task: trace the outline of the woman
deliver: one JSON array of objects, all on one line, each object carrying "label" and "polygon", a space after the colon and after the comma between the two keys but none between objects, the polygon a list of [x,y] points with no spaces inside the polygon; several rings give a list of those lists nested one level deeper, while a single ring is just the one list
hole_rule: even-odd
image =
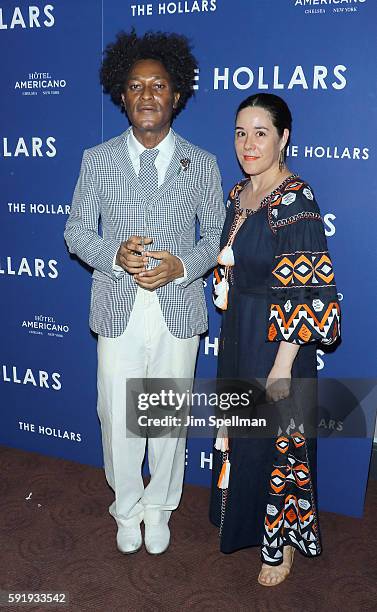
[{"label": "woman", "polygon": [[238,160],[247,178],[237,183],[229,195],[218,268],[215,273],[215,304],[224,310],[223,315],[218,366],[218,379],[266,379],[265,410],[273,408],[279,426],[270,437],[242,437],[222,432],[216,442],[210,517],[220,528],[221,552],[229,552],[252,545],[261,545],[262,568],[257,581],[264,586],[276,586],[289,575],[295,547],[306,556],[317,556],[321,549],[315,498],[316,447],[315,435],[307,435],[315,410],[315,385],[309,383],[316,377],[316,342],[331,344],[338,338],[340,313],[331,261],[328,254],[323,224],[311,187],[286,167],[285,158],[291,131],[292,118],[288,106],[280,97],[270,94],[256,94],[243,101],[237,110],[235,132],[235,147]]}]

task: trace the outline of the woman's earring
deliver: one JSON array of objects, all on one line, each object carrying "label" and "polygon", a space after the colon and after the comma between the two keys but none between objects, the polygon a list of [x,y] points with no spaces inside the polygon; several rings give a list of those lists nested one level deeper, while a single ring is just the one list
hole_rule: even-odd
[{"label": "woman's earring", "polygon": [[279,158],[279,163],[278,161],[279,166],[279,170],[282,171],[284,167],[285,163],[284,148],[280,151]]}]

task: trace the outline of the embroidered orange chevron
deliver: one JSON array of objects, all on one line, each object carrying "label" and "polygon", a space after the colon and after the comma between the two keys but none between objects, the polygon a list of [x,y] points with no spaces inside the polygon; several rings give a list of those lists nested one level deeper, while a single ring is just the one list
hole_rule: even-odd
[{"label": "embroidered orange chevron", "polygon": [[317,319],[317,318],[311,308],[305,304],[301,304],[297,305],[289,319],[285,322],[284,314],[282,308],[277,304],[272,304],[270,309],[276,309],[282,320],[283,325],[286,330],[291,326],[292,322],[299,312],[305,309],[307,312],[314,321],[318,328],[322,330],[326,324],[330,313],[335,308],[340,315],[340,308],[337,302],[330,302],[321,320]]},{"label": "embroidered orange chevron", "polygon": [[[334,273],[332,269],[332,264],[331,260],[327,255],[323,255],[320,260],[316,264],[314,268],[315,272],[324,282],[329,283],[334,279]],[[328,264],[331,268],[331,273],[327,274],[320,269],[320,267],[324,265],[322,264]]]},{"label": "embroidered orange chevron", "polygon": [[[310,482],[310,474],[309,470],[307,466],[303,464],[299,464],[291,468],[290,471],[293,475],[297,484],[302,487]],[[301,473],[305,475],[305,477],[304,478],[298,475]]]},{"label": "embroidered orange chevron", "polygon": [[[300,523],[304,523],[314,515],[314,514],[311,508],[306,514],[301,514],[299,509],[297,497],[291,494],[286,496],[285,501],[285,507],[280,513],[274,520],[270,522],[267,515],[265,517],[265,524],[269,529],[273,529],[281,522],[282,518],[288,514],[286,510],[287,505],[292,501],[294,506],[294,510],[291,508],[295,513]],[[316,526],[313,522],[312,527],[313,531],[316,531]]]},{"label": "embroidered orange chevron", "polygon": [[294,182],[290,182],[285,186],[284,191],[297,191],[305,184],[301,181],[292,181]]},{"label": "embroidered orange chevron", "polygon": [[[310,509],[305,515],[301,515],[295,503],[294,510],[292,508],[287,511],[285,507],[274,521],[270,522],[267,516],[265,518],[265,523],[266,527],[271,530],[278,526],[282,520],[283,516],[288,519],[291,523],[297,518],[300,523],[304,523],[313,516],[313,513]],[[315,524],[313,524],[312,528],[315,532]],[[296,515],[292,516],[293,512]]]},{"label": "embroidered orange chevron", "polygon": [[[286,507],[288,503],[292,500],[297,513],[297,515],[301,523],[302,522],[307,521],[314,514],[312,509],[310,508],[306,514],[301,514],[298,503],[298,500],[296,496],[292,494],[286,495],[285,502]],[[314,522],[312,527],[314,531],[316,527]]]},{"label": "embroidered orange chevron", "polygon": [[267,514],[265,517],[265,524],[269,529],[273,529],[274,528],[281,522],[284,512],[284,510],[281,511],[281,512],[274,521],[270,522],[268,519]]},{"label": "embroidered orange chevron", "polygon": [[279,436],[279,437],[276,441],[276,446],[280,452],[284,454],[288,451],[289,445],[289,439],[285,436]]},{"label": "embroidered orange chevron", "polygon": [[[272,271],[272,274],[285,286],[292,283],[293,276],[303,284],[306,284],[312,277],[314,272],[321,280],[329,284],[334,278],[334,276],[331,259],[324,253],[316,263],[311,261],[308,257],[302,254],[295,261],[287,256],[283,257]],[[290,273],[284,276],[280,273],[283,268],[288,268]],[[302,263],[304,268],[305,272],[301,274],[298,270]],[[326,264],[329,268],[327,273],[320,269]]]},{"label": "embroidered orange chevron", "polygon": [[[281,470],[277,468],[272,471],[271,476],[271,483],[270,483],[272,488],[275,493],[279,493],[284,489],[285,485],[286,474]],[[280,485],[276,485],[273,481],[273,480],[276,476],[280,481],[281,479],[281,483]]]},{"label": "embroidered orange chevron", "polygon": [[296,432],[292,434],[291,434],[295,447],[298,448],[304,445],[305,443],[305,438],[300,432]]}]

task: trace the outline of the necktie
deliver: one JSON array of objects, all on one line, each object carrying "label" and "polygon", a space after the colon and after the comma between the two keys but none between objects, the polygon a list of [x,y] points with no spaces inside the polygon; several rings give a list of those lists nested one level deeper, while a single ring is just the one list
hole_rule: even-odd
[{"label": "necktie", "polygon": [[152,196],[157,192],[158,188],[158,174],[157,169],[154,163],[159,151],[155,149],[146,149],[140,156],[140,163],[139,180],[145,192],[146,192]]}]

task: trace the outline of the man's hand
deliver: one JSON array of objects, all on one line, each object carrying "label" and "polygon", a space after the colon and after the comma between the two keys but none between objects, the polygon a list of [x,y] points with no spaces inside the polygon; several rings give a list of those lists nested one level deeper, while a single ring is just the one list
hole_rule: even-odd
[{"label": "man's hand", "polygon": [[159,265],[152,270],[148,270],[137,273],[134,277],[137,284],[141,287],[152,291],[184,275],[184,268],[181,260],[167,251],[154,251],[149,252],[145,252],[144,255],[162,261]]},{"label": "man's hand", "polygon": [[[141,236],[131,236],[128,240],[123,242],[119,248],[116,258],[116,264],[118,265],[131,274],[136,274],[141,272],[145,269],[148,259],[145,255]],[[148,245],[152,243],[152,238],[144,238],[144,245]]]}]

